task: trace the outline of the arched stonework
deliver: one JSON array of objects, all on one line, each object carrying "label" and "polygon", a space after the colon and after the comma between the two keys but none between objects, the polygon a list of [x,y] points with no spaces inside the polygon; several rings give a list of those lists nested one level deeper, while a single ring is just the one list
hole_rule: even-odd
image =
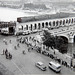
[{"label": "arched stonework", "polygon": [[67,38],[68,42],[69,40],[69,36],[68,35],[60,34],[57,36],[62,36],[66,38]]}]

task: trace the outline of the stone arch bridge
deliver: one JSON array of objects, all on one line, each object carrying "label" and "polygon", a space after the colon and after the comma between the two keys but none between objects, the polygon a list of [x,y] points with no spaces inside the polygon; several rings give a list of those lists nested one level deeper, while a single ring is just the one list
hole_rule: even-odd
[{"label": "stone arch bridge", "polygon": [[49,31],[47,32],[50,32],[52,35],[57,36],[63,37],[68,40],[68,43],[74,43],[75,30],[75,26],[72,26],[68,27],[62,27],[62,28]]}]

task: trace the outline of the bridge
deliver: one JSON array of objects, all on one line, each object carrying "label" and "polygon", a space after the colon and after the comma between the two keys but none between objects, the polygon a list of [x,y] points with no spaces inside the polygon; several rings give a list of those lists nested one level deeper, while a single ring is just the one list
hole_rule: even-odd
[{"label": "bridge", "polygon": [[68,40],[68,43],[74,43],[75,30],[75,25],[67,27],[62,27],[58,29],[49,30],[47,31],[51,33],[51,34],[55,36],[59,36],[63,37]]},{"label": "bridge", "polygon": [[67,39],[69,43],[73,43],[74,42],[75,28],[75,16],[74,18],[75,14],[73,15],[68,13],[64,14],[63,15],[65,16],[61,16],[62,14],[63,13],[60,14],[56,13],[58,14],[48,15],[44,15],[29,17],[19,17],[17,20],[15,34],[19,33],[23,33],[28,34],[33,33],[38,31],[42,31],[47,29],[51,34],[52,32],[52,35],[58,36],[62,36],[66,38]]}]

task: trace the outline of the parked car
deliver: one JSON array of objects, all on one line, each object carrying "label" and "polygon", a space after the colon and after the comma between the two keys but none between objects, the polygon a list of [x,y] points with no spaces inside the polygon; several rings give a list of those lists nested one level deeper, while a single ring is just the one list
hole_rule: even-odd
[{"label": "parked car", "polygon": [[49,62],[49,68],[58,73],[59,72],[61,71],[61,65],[58,63],[54,61],[50,61],[52,62]]},{"label": "parked car", "polygon": [[42,71],[46,71],[47,67],[41,62],[37,62],[36,64],[35,62],[35,66],[42,70]]},{"label": "parked car", "polygon": [[45,51],[42,51],[42,55],[43,53],[44,55],[49,56],[49,53]]},{"label": "parked car", "polygon": [[39,53],[41,53],[41,48],[39,47],[38,46],[36,51]]}]

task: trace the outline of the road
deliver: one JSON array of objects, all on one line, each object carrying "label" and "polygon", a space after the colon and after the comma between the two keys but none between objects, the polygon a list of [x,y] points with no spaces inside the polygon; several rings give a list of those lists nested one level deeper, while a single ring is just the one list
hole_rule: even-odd
[{"label": "road", "polygon": [[[48,63],[54,59],[52,59],[46,56],[36,52],[35,50],[31,50],[31,52],[28,52],[28,47],[24,44],[20,44],[20,48],[19,46],[16,51],[14,48],[14,46],[17,45],[18,41],[17,43],[16,38],[15,36],[1,36],[0,34],[0,53],[2,54],[2,50],[4,49],[5,51],[6,47],[11,54],[12,54],[13,58],[10,60],[5,58],[5,55],[4,55],[0,55],[0,61],[1,65],[5,66],[1,68],[5,69],[3,71],[4,74],[5,72],[5,75],[23,75],[30,74],[28,75],[33,74],[46,74],[53,75],[51,74],[56,75],[57,75],[57,74],[48,68]],[[75,72],[69,68],[66,68],[66,67],[62,65],[62,69],[60,74],[59,72],[58,75],[67,75],[65,74],[71,75],[75,75]],[[42,71],[35,66],[35,62],[39,62],[37,61],[42,61],[47,67],[47,71]],[[7,45],[5,45],[3,41],[4,37],[7,41]],[[24,49],[26,53],[24,56],[22,53],[22,52]],[[9,41],[11,38],[11,44]]]}]

